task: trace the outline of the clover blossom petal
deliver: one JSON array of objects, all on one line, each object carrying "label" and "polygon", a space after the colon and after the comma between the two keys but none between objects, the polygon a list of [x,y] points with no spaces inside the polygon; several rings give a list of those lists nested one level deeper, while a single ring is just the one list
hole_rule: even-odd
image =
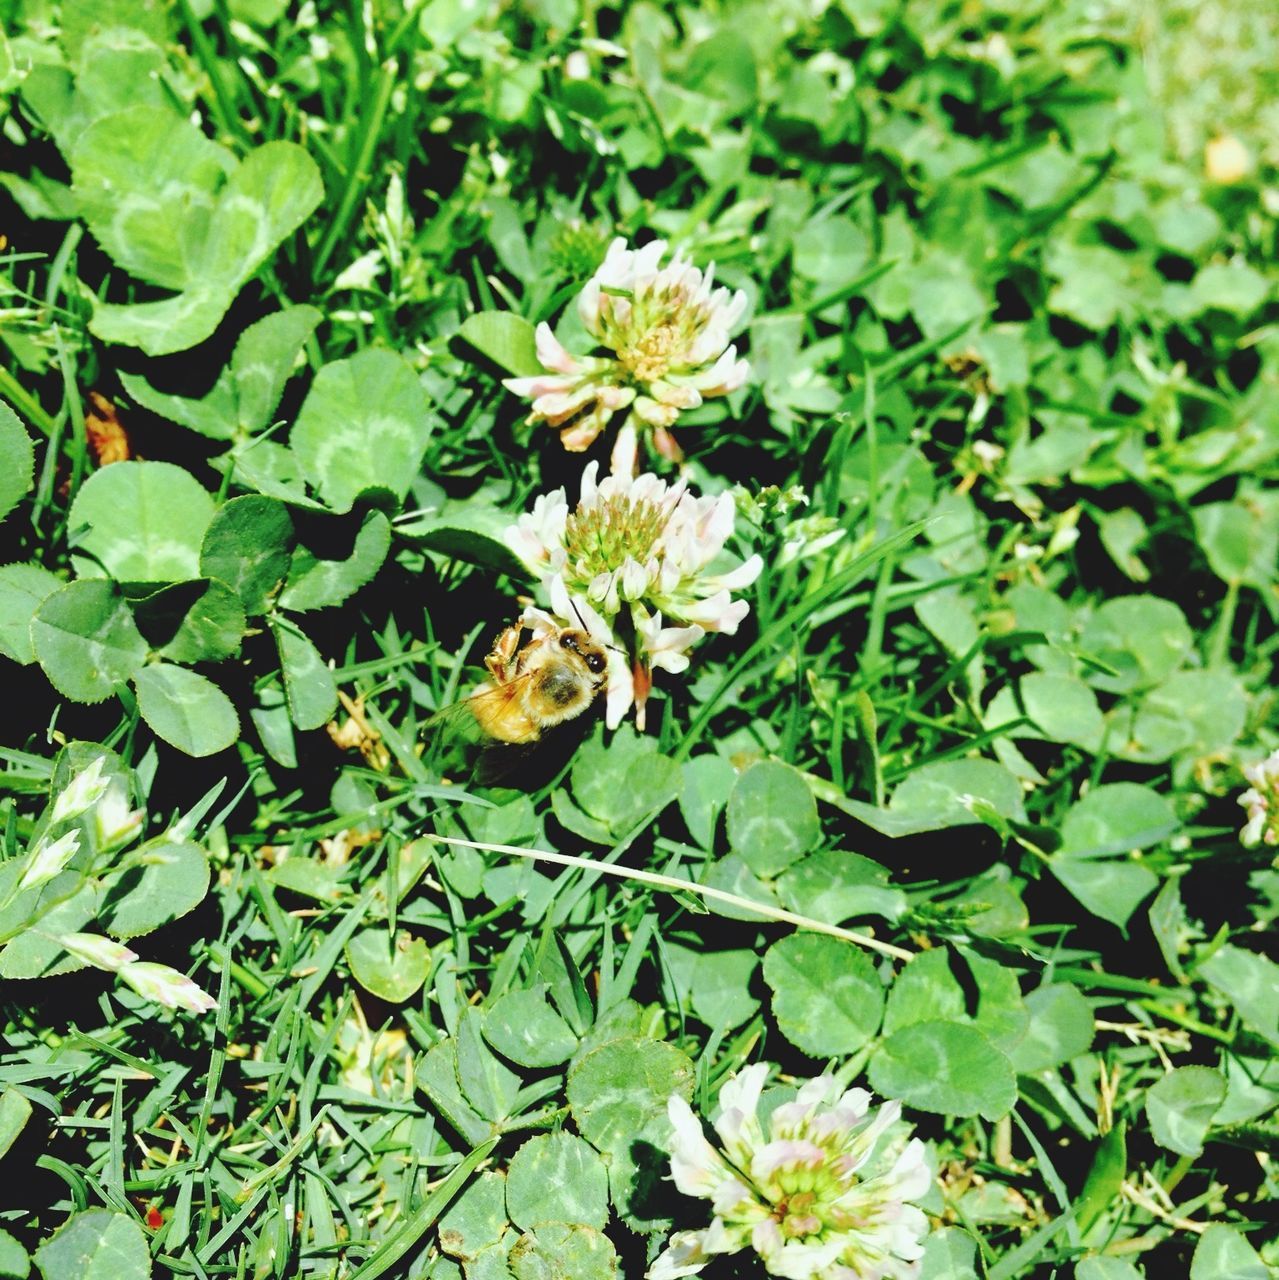
[{"label": "clover blossom petal", "polygon": [[576,299],[580,321],[599,348],[612,354],[578,356],[567,351],[544,321],[536,328],[535,347],[544,374],[505,379],[505,387],[533,403],[529,423],[542,423],[560,430],[562,444],[571,451],[586,450],[617,412],[630,407],[633,417],[650,430],[656,451],[676,461],[682,455],[669,431],[683,411],[698,407],[705,398],[727,395],[742,386],[749,376],[749,363],[739,356],[729,337],[747,310],[746,293],[714,286],[714,263],[703,273],[677,251],[663,268],[668,243],[657,239],[638,249],[631,249],[623,237],[612,241],[603,261]]},{"label": "clover blossom petal", "polygon": [[670,1101],[672,1178],[680,1192],[711,1200],[712,1222],[705,1230],[676,1232],[648,1271],[649,1280],[672,1280],[696,1274],[719,1253],[754,1251],[768,1274],[793,1280],[904,1280],[917,1276],[929,1220],[912,1201],[926,1194],[932,1179],[920,1140],[894,1141],[887,1135],[900,1119],[900,1104],[891,1101],[872,1109],[872,1095],[861,1089],[843,1090],[832,1075],[802,1082],[793,1099],[774,1108],[766,1121],[759,1119],[759,1103],[769,1067],[756,1063],[724,1084],[714,1128],[723,1148],[713,1146],[683,1098]]}]

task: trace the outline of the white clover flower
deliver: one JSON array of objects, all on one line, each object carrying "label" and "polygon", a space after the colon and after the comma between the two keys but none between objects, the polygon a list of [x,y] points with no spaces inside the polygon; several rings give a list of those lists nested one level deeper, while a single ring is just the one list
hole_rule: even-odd
[{"label": "white clover flower", "polygon": [[217,1001],[202,989],[190,978],[169,966],[153,962],[131,962],[123,965],[119,971],[120,977],[139,994],[169,1008],[179,1008],[196,1013],[207,1012],[217,1007]]},{"label": "white clover flower", "polygon": [[881,1155],[869,1166],[882,1137],[900,1116],[900,1104],[888,1101],[872,1113],[870,1093],[860,1089],[842,1090],[831,1075],[804,1081],[794,1100],[777,1107],[763,1125],[757,1110],[769,1067],[756,1063],[729,1081],[720,1092],[720,1115],[714,1126],[721,1145],[709,1143],[695,1114],[683,1099],[674,1095],[667,1106],[672,1128],[671,1178],[682,1193],[710,1200],[713,1218],[708,1229],[675,1233],[647,1273],[649,1280],[674,1280],[699,1273],[715,1256],[753,1249],[769,1274],[795,1280],[908,1280],[917,1275],[928,1223],[923,1211],[908,1202],[924,1196],[931,1181],[921,1141],[912,1138],[894,1154]]},{"label": "white clover flower", "polygon": [[610,660],[606,722],[615,728],[633,702],[637,707],[640,726],[654,668],[677,674],[688,666],[688,650],[708,632],[735,633],[750,607],[731,593],[752,584],[763,568],[758,554],[725,571],[714,569],[735,526],[735,505],[731,494],[697,498],[681,480],[669,485],[651,473],[634,475],[631,454],[624,449],[611,474],[597,483],[598,463],[590,462],[583,473],[579,502],[571,510],[563,489],[544,496],[506,532],[507,545],[549,589],[552,615],[526,611],[525,626],[536,615],[542,628],[583,625],[598,642],[629,656],[630,662]]},{"label": "white clover flower", "polygon": [[1240,834],[1240,843],[1249,848],[1262,844],[1279,845],[1279,749],[1264,760],[1244,767],[1242,771],[1246,779],[1252,786],[1240,796],[1238,802],[1246,811],[1247,821]]},{"label": "white clover flower", "polygon": [[79,959],[94,967],[109,971],[118,971],[126,965],[138,960],[138,955],[126,946],[102,935],[83,933],[70,933],[58,939],[63,948]]},{"label": "white clover flower", "polygon": [[15,892],[20,892],[47,883],[62,871],[79,850],[79,834],[75,831],[70,831],[52,842],[42,840],[31,853],[29,862],[17,884]]},{"label": "white clover flower", "polygon": [[729,336],[748,305],[745,292],[713,287],[714,264],[703,273],[676,252],[666,267],[659,266],[668,244],[658,239],[635,251],[620,237],[611,243],[604,260],[578,297],[578,312],[588,332],[611,356],[573,356],[559,342],[545,322],[537,326],[536,349],[544,374],[504,380],[505,387],[533,402],[530,420],[560,429],[563,446],[576,452],[588,448],[616,412],[629,407],[633,416],[652,431],[654,445],[662,455],[675,460],[682,456],[670,431],[682,410],[698,407],[705,398],[724,395],[742,386],[749,375],[748,361],[739,358]]}]

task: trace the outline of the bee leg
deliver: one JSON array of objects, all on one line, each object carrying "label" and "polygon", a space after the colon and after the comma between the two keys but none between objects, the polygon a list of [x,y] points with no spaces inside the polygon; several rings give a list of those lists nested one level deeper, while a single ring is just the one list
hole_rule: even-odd
[{"label": "bee leg", "polygon": [[509,680],[513,674],[522,628],[518,623],[504,629],[496,639],[489,654],[485,659],[485,666],[498,682],[503,683]]}]

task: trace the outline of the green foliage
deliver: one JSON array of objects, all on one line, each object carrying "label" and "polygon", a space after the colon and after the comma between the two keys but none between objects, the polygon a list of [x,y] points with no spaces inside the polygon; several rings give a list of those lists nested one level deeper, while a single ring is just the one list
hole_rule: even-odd
[{"label": "green foliage", "polygon": [[[153,1276],[590,1280],[644,1275],[671,1230],[704,1227],[711,1209],[670,1182],[671,1095],[713,1124],[720,1087],[750,1063],[774,1063],[763,1114],[821,1072],[900,1104],[935,1170],[920,1280],[1262,1279],[1279,1263],[1271,1162],[1279,1103],[1279,968],[1264,950],[1279,913],[1273,845],[1241,846],[1243,770],[1275,750],[1279,535],[1272,12],[1263,6],[973,3],[791,2],[362,6],[14,0],[0,37],[6,243],[0,246],[0,659],[14,691],[0,764],[1,1276],[125,1280]],[[657,668],[643,726],[604,727],[599,707],[533,745],[474,750],[465,706],[494,637],[547,595],[507,540],[518,515],[610,454],[621,413],[585,455],[568,453],[502,380],[539,375],[538,325],[583,357],[594,345],[575,300],[614,240],[665,240],[747,302],[731,340],[752,368],[744,387],[684,409],[643,465],[702,494],[738,495],[726,558],[764,562],[739,626],[701,638],[686,672]],[[217,1006],[164,1008],[66,949],[73,932],[132,947],[193,976]],[[54,818],[58,797],[98,759],[112,791],[101,810]],[[66,863],[24,886],[40,850],[71,834]],[[741,1254],[716,1264],[724,1275],[764,1274]]]}]

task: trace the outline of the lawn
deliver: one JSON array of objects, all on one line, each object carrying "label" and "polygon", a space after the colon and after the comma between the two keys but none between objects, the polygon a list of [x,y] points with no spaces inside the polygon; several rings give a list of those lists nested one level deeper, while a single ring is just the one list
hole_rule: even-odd
[{"label": "lawn", "polygon": [[722,0],[718,3],[452,0],[0,0],[0,665],[8,690],[0,785],[0,1280],[678,1280],[1261,1280],[1279,1274],[1279,962],[1279,486],[1279,167],[1273,6],[978,0]]}]

